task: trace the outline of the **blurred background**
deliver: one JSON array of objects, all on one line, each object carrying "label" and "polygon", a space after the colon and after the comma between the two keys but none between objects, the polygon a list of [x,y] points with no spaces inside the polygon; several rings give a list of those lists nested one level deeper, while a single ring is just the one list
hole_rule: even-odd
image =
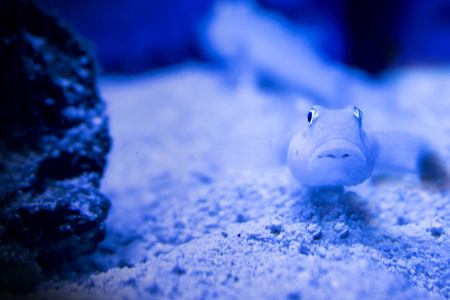
[{"label": "blurred background", "polygon": [[[271,0],[235,1],[225,2],[246,2],[257,10],[270,14],[292,32],[297,32],[318,55],[328,60],[340,62],[366,71],[375,76],[390,68],[415,65],[428,66],[447,64],[450,60],[450,0],[368,0],[364,1],[352,0]],[[180,63],[187,60],[208,61],[221,61],[210,37],[205,38],[205,31],[222,0],[169,0],[165,1],[89,0],[66,1],[54,0],[36,0],[42,8],[66,21],[79,33],[92,42],[103,72],[130,74]]]}]

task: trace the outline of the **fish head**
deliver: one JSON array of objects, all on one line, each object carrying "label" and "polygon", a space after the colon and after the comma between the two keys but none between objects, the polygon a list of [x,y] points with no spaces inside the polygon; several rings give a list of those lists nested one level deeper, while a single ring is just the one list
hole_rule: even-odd
[{"label": "fish head", "polygon": [[377,153],[377,144],[375,139],[370,137],[364,132],[362,124],[363,115],[361,110],[354,106],[350,106],[337,110],[332,110],[319,106],[313,106],[307,115],[305,127],[301,132],[293,137],[289,146],[287,163],[292,174],[303,184],[311,186],[349,186],[358,184],[370,177],[373,171]]}]

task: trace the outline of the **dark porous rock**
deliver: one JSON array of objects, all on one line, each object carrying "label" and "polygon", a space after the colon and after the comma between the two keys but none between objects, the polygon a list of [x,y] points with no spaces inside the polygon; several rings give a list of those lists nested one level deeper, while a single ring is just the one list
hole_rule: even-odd
[{"label": "dark porous rock", "polygon": [[69,262],[81,255],[93,252],[105,235],[104,223],[110,204],[109,200],[98,191],[99,184],[106,162],[105,157],[111,145],[103,103],[100,99],[96,89],[96,68],[88,44],[57,20],[41,12],[31,0],[2,0],[0,4],[0,216],[0,291],[21,292],[29,291],[41,280],[62,272]]}]

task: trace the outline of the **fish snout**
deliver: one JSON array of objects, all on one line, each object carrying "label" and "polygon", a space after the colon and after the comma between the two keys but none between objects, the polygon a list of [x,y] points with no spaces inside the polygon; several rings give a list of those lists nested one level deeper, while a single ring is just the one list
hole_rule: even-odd
[{"label": "fish snout", "polygon": [[326,149],[317,154],[317,158],[322,159],[322,158],[327,159],[345,159],[358,157],[362,154],[361,151],[356,150],[349,148],[347,149],[336,148],[332,149]]},{"label": "fish snout", "polygon": [[345,140],[332,140],[318,147],[310,157],[310,165],[320,164],[328,162],[330,163],[339,161],[351,163],[365,164],[366,158],[364,154],[358,146],[352,143]]}]

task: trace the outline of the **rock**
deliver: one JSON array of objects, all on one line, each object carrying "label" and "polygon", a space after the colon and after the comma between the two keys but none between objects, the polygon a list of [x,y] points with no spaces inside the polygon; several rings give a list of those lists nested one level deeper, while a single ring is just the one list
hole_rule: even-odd
[{"label": "rock", "polygon": [[31,0],[5,0],[0,3],[0,206],[0,291],[24,292],[33,288],[40,280],[63,270],[66,263],[81,255],[92,252],[105,235],[104,223],[110,204],[109,200],[98,191],[99,184],[106,162],[106,155],[111,145],[103,103],[99,97],[96,88],[96,66],[87,43],[57,20],[41,12]]}]

